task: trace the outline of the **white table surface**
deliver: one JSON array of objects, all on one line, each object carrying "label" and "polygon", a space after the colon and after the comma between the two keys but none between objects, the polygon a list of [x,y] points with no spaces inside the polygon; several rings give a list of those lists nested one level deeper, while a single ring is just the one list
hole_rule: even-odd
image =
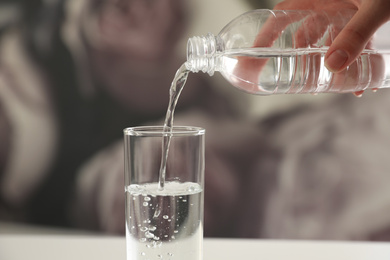
[{"label": "white table surface", "polygon": [[[390,243],[346,242],[292,241],[249,239],[204,239],[204,260],[245,260],[249,259],[270,260],[340,260],[390,260]],[[83,260],[87,259],[96,260],[114,260],[116,259],[125,260],[125,237],[89,236],[91,235],[56,235],[50,234],[42,235],[28,234],[30,235],[18,234],[0,234],[0,260]]]}]

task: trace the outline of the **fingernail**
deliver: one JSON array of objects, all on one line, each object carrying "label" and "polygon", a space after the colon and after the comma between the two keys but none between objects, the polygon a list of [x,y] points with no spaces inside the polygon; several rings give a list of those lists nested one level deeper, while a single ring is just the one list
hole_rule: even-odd
[{"label": "fingernail", "polygon": [[328,57],[325,62],[325,65],[328,69],[329,70],[333,72],[338,72],[343,66],[347,61],[349,57],[347,53],[345,51],[341,50],[335,50],[337,51],[333,51]]}]

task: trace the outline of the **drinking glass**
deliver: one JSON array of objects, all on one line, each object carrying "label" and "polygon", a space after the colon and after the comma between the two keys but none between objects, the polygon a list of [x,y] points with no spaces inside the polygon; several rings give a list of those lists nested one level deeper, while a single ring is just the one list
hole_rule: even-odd
[{"label": "drinking glass", "polygon": [[[204,142],[205,130],[197,127],[179,126],[173,126],[170,132],[164,131],[164,126],[141,126],[124,129],[125,166],[126,220],[126,234],[127,260],[160,260],[164,259],[173,260],[203,260],[203,205],[204,197],[203,193],[204,185]],[[160,173],[163,157],[163,149],[167,148],[169,142],[165,175],[161,178]]]}]

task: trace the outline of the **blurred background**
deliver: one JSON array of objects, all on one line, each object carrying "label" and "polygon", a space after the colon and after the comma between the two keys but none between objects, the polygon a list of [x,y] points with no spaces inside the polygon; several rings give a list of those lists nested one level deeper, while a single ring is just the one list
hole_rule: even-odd
[{"label": "blurred background", "polygon": [[[30,231],[49,232],[54,230],[124,235],[123,155],[122,129],[130,126],[162,123],[168,105],[168,89],[176,71],[185,60],[187,38],[195,35],[216,34],[231,20],[246,11],[256,8],[272,8],[277,1],[265,0],[191,0],[2,0],[0,7],[0,232]],[[207,131],[206,154],[205,237],[233,237],[348,240],[390,240],[390,193],[388,189],[390,162],[387,158],[390,151],[389,92],[365,93],[361,99],[350,95],[285,95],[261,97],[249,95],[232,88],[217,72],[213,77],[201,73],[190,75],[178,104],[174,123],[178,125],[193,125],[205,127]]]}]

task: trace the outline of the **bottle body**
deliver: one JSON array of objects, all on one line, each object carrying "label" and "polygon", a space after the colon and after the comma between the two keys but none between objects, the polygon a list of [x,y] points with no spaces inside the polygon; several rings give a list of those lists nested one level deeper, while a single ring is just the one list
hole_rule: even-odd
[{"label": "bottle body", "polygon": [[377,88],[390,87],[390,67],[386,71],[386,66],[390,61],[390,50],[385,46],[377,49],[373,41],[362,53],[355,62],[342,72],[334,74],[324,67],[324,58],[328,48],[337,35],[353,15],[352,11],[339,12],[332,15],[323,12],[319,13],[311,11],[286,11],[256,10],[241,15],[226,26],[217,36],[196,37],[189,39],[187,54],[187,68],[194,72],[200,71],[207,72],[211,75],[217,70],[234,86],[249,93],[264,95],[290,93],[358,92],[371,88]]}]

